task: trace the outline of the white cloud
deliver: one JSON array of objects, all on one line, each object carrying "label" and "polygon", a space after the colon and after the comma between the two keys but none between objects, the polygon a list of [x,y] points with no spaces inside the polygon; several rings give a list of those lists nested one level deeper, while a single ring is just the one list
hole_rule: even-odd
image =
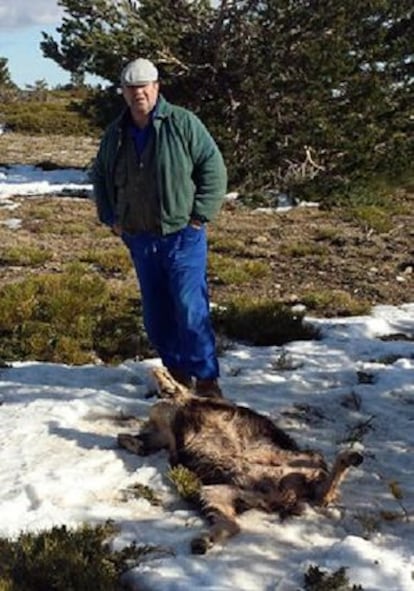
[{"label": "white cloud", "polygon": [[0,0],[0,29],[21,28],[33,25],[48,25],[60,22],[62,14],[62,8],[57,5],[57,0],[13,0],[13,3],[8,0]]}]

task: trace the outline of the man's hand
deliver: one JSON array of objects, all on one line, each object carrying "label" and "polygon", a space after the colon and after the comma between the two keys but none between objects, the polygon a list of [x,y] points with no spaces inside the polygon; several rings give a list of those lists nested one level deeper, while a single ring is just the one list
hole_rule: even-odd
[{"label": "man's hand", "polygon": [[203,223],[202,221],[197,219],[191,218],[189,222],[189,225],[196,229],[200,229],[203,227]]},{"label": "man's hand", "polygon": [[112,233],[116,235],[117,236],[121,236],[122,234],[122,227],[118,224],[114,224],[111,228]]}]

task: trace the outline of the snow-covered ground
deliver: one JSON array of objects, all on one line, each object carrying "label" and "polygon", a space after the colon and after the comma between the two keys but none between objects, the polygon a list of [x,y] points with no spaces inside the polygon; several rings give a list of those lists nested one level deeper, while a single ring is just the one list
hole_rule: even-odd
[{"label": "snow-covered ground", "polygon": [[[92,185],[90,184],[87,171],[79,169],[65,169],[47,170],[31,165],[13,165],[8,167],[0,166],[0,208],[14,209],[19,206],[11,197],[27,195],[35,196],[52,195],[70,195],[88,197],[92,196]],[[299,201],[283,193],[269,191],[268,197],[269,207],[257,208],[261,212],[288,211],[294,207],[318,207],[319,203]],[[227,194],[226,199],[232,201],[238,198],[238,192]],[[16,222],[12,221],[8,226],[12,227]]]},{"label": "snow-covered ground", "polygon": [[[301,587],[302,575],[312,563],[331,570],[346,565],[351,581],[361,583],[366,591],[412,591],[414,566],[414,341],[379,339],[389,334],[414,335],[414,304],[397,307],[378,306],[370,316],[349,319],[313,320],[322,330],[322,340],[291,343],[287,346],[258,348],[236,345],[221,358],[223,388],[227,397],[275,417],[303,446],[321,449],[330,460],[340,447],[353,446],[364,454],[364,463],[352,471],[343,486],[341,502],[323,513],[310,509],[304,515],[281,523],[277,516],[252,511],[241,516],[242,533],[222,548],[217,547],[204,557],[191,556],[188,542],[204,525],[199,516],[178,499],[166,477],[168,467],[164,453],[142,459],[116,447],[116,434],[133,428],[121,418],[131,415],[146,417],[150,403],[145,397],[151,377],[150,369],[158,360],[125,362],[118,367],[91,366],[77,367],[39,363],[13,363],[13,367],[0,370],[1,421],[0,430],[0,535],[14,536],[21,530],[37,531],[58,524],[76,525],[113,519],[121,528],[114,547],[133,542],[159,544],[171,550],[175,555],[150,560],[132,573],[138,585],[161,591],[185,590],[296,591]],[[149,485],[161,497],[162,505],[154,506],[127,493],[135,483]]]},{"label": "snow-covered ground", "polygon": [[[15,363],[0,370],[0,516],[0,536],[15,536],[21,531],[36,531],[60,524],[98,523],[112,518],[121,529],[114,541],[115,549],[132,542],[160,545],[171,551],[169,555],[149,559],[130,573],[139,590],[168,591],[297,591],[303,587],[303,574],[312,563],[331,571],[345,565],[351,582],[362,584],[365,591],[414,591],[414,302],[397,307],[377,306],[369,316],[326,320],[308,319],[321,330],[321,340],[290,343],[283,347],[250,347],[236,343],[221,357],[222,385],[227,397],[274,417],[302,446],[320,449],[330,461],[340,448],[353,446],[364,454],[364,464],[351,471],[342,488],[340,503],[324,511],[307,510],[305,514],[282,523],[277,516],[251,511],[240,517],[243,533],[203,557],[190,555],[189,540],[204,527],[200,516],[178,499],[166,476],[168,464],[164,453],[139,459],[116,446],[116,433],[133,431],[133,422],[124,419],[131,415],[146,417],[152,401],[144,398],[151,380],[150,370],[159,360],[129,361],[117,367],[91,366],[73,367],[35,362]],[[152,487],[162,501],[158,507],[128,492],[136,482]],[[61,175],[53,181],[61,186]]]},{"label": "snow-covered ground", "polygon": [[10,198],[14,196],[18,196],[31,195],[31,196],[42,195],[77,194],[85,195],[91,193],[92,187],[88,178],[87,172],[81,169],[66,169],[44,170],[42,168],[31,165],[13,165],[11,166],[0,166],[0,208],[9,208],[13,209],[17,206]]}]

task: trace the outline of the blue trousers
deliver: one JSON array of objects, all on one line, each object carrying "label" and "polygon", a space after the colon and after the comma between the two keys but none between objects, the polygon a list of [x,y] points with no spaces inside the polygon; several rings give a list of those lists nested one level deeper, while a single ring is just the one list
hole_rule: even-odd
[{"label": "blue trousers", "polygon": [[158,353],[163,363],[167,368],[181,371],[187,375],[202,379],[215,379],[219,374],[214,333],[211,325],[206,275],[207,261],[207,241],[205,228],[196,229],[189,225],[179,231],[165,236],[144,233],[136,235],[123,234],[123,239],[130,251],[137,275],[141,292],[144,324],[149,340]]}]

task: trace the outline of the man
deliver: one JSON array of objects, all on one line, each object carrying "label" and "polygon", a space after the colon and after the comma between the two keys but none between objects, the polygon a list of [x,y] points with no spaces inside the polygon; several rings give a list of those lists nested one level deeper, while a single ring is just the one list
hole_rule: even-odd
[{"label": "man", "polygon": [[215,347],[215,341],[210,319],[206,277],[207,257],[207,244],[205,224],[215,217],[223,201],[227,182],[226,169],[220,152],[212,137],[202,123],[192,112],[167,102],[159,92],[158,71],[154,64],[146,59],[139,58],[126,65],[121,74],[122,93],[127,105],[126,110],[105,130],[94,166],[92,175],[99,219],[123,239],[130,252],[139,279],[143,308],[144,324],[150,341],[175,379],[188,386],[195,378],[195,392],[203,396],[222,396],[218,382],[219,370]]}]

